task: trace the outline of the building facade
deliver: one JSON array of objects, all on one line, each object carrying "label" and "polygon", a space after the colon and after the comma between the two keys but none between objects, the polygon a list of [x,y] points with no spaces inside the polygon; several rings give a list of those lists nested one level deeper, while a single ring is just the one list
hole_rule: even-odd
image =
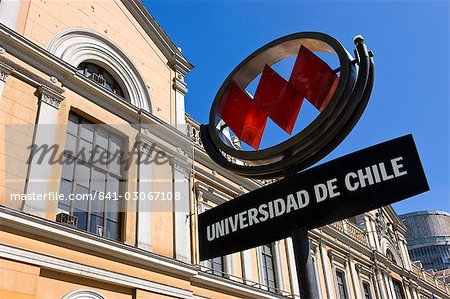
[{"label": "building facade", "polygon": [[[198,256],[197,215],[205,210],[271,182],[245,179],[220,168],[206,155],[199,138],[199,124],[185,113],[184,102],[188,90],[184,78],[193,67],[138,0],[84,1],[0,1],[0,262],[0,298],[120,298],[299,298],[292,242],[289,238],[259,247],[201,263]],[[399,299],[450,298],[450,286],[410,262],[405,237],[406,229],[391,207],[387,207],[310,231],[310,241],[321,298],[361,298]],[[46,149],[56,156],[45,155],[40,159],[30,158],[35,151],[34,145],[55,145]],[[139,194],[159,196],[159,200],[139,200]],[[93,194],[108,194],[111,200],[93,200]],[[91,200],[62,200],[67,195],[74,195]],[[134,159],[148,160],[152,163],[123,163]],[[96,153],[107,153],[104,160],[95,158]]]},{"label": "building facade", "polygon": [[420,261],[422,265],[426,270],[439,271],[450,269],[450,214],[438,211],[420,211],[401,215],[400,218],[407,228],[406,236],[408,244],[408,249],[410,256],[413,261]]}]

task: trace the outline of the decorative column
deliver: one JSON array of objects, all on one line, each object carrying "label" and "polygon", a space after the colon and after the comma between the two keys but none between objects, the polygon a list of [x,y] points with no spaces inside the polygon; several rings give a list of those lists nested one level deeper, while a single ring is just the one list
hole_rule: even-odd
[{"label": "decorative column", "polygon": [[[1,101],[3,93],[3,91],[6,81],[7,77],[14,71],[13,68],[12,68],[5,64],[1,62],[0,63],[0,101]],[[4,54],[5,52],[6,51],[2,48],[0,48],[0,55]]]},{"label": "decorative column", "polygon": [[403,259],[402,259],[406,269],[410,271],[412,271],[411,259],[410,259],[408,251],[407,246],[406,240],[403,237],[399,238],[399,245],[401,252],[403,256]]},{"label": "decorative column", "polygon": [[331,265],[332,261],[331,261],[333,257],[331,251],[330,252],[330,257],[326,247],[326,243],[322,241],[321,241],[319,247],[320,245],[320,250],[321,254],[323,269],[324,267],[325,277],[326,289],[328,297],[329,299],[334,298],[334,292],[333,285],[334,281],[332,273],[331,274],[332,269]]},{"label": "decorative column", "polygon": [[[235,275],[234,273],[233,262],[233,258],[232,254],[231,254],[224,256],[224,272],[228,274],[233,276]],[[235,278],[231,277],[232,280],[235,280],[233,279]]]},{"label": "decorative column", "polygon": [[322,292],[323,294],[323,291],[321,287],[321,276],[319,272],[318,255],[318,251],[319,245],[312,242],[310,242],[311,254],[311,256],[313,260],[315,273],[317,286],[318,292],[319,297],[321,298],[323,297]]},{"label": "decorative column", "polygon": [[384,280],[383,276],[382,271],[379,267],[375,267],[375,275],[379,291],[380,291],[380,295],[381,299],[387,299],[389,298],[387,294],[387,287]]},{"label": "decorative column", "polygon": [[[39,96],[38,113],[36,126],[34,131],[33,144],[38,147],[43,146],[50,148],[54,145],[60,146],[60,144],[56,144],[58,128],[57,120],[60,104],[64,99],[61,93],[62,89],[58,91],[42,84],[38,89]],[[26,188],[26,194],[42,194],[42,196],[53,190],[51,189],[52,179],[51,175],[52,165],[52,149],[43,157],[42,161],[38,161],[41,157],[41,153],[33,158],[29,165],[29,169]],[[42,217],[45,217],[45,200],[28,200],[24,202],[23,211]]]},{"label": "decorative column", "polygon": [[380,241],[379,243],[379,238],[377,229],[376,220],[374,216],[368,213],[366,213],[366,218],[368,223],[366,227],[367,227],[367,230],[369,238],[369,243],[372,248],[375,249],[380,252],[381,248]]},{"label": "decorative column", "polygon": [[181,261],[189,263],[191,262],[191,240],[189,216],[190,210],[190,180],[191,170],[186,162],[181,160],[182,159],[176,157],[172,159],[173,165],[173,180],[174,184],[173,189],[173,200],[174,222],[175,258]]},{"label": "decorative column", "polygon": [[252,249],[247,249],[249,250],[242,251],[241,256],[243,266],[243,277],[245,281],[246,284],[250,284],[256,280],[254,280],[253,269]]},{"label": "decorative column", "polygon": [[[147,196],[142,200],[138,200],[137,227],[137,247],[148,251],[152,251],[151,240],[151,201]],[[141,162],[138,165],[138,193],[150,194],[152,191],[152,164],[145,164]],[[152,158],[152,148],[150,143],[140,136],[136,142],[139,142],[139,161],[150,161]]]},{"label": "decorative column", "polygon": [[418,286],[416,282],[412,281],[411,286],[411,290],[412,298],[415,299],[419,299],[418,294],[418,288],[417,290]]},{"label": "decorative column", "polygon": [[284,287],[283,273],[281,265],[280,243],[282,241],[276,241],[275,243],[274,241],[274,246],[275,268],[275,275],[277,283],[279,289],[283,289]]},{"label": "decorative column", "polygon": [[356,299],[360,299],[362,298],[362,294],[361,285],[358,273],[355,265],[354,258],[350,253],[348,256],[348,261],[350,274],[352,278],[353,283],[353,287],[355,294]]},{"label": "decorative column", "polygon": [[403,285],[403,286],[405,290],[407,299],[413,299],[412,296],[412,294],[410,292],[410,282],[406,277],[402,277]]},{"label": "decorative column", "polygon": [[395,298],[395,294],[393,284],[392,279],[388,272],[385,269],[384,274],[385,278],[389,296],[391,296],[388,298]]},{"label": "decorative column", "polygon": [[286,239],[286,252],[290,274],[290,281],[292,293],[296,295],[299,295],[299,288],[297,276],[297,271],[295,261],[295,255],[294,253],[292,240],[290,237]]},{"label": "decorative column", "polygon": [[175,76],[173,80],[173,87],[175,91],[175,108],[176,113],[175,118],[175,123],[177,128],[184,133],[187,133],[185,115],[185,96],[188,92],[187,85],[184,81],[184,74],[180,71],[176,71]]}]

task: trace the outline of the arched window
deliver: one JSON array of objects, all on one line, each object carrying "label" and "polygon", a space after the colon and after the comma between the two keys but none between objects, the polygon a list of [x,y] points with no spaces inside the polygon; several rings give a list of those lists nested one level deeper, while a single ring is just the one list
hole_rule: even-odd
[{"label": "arched window", "polygon": [[[129,58],[115,45],[105,38],[90,30],[78,28],[72,28],[64,31],[56,35],[50,42],[48,46],[48,51],[73,66],[77,68],[81,66],[92,65],[103,68],[103,73],[100,72],[92,79],[103,85],[105,88],[115,90],[116,94],[120,95],[119,87],[123,95],[132,105],[152,113],[150,97],[146,85],[137,69]],[[109,86],[104,84],[114,82],[110,79],[114,79],[117,85]],[[105,71],[112,78],[106,79]],[[100,78],[100,73],[104,77]]]},{"label": "arched window", "polygon": [[390,250],[386,250],[386,258],[393,263],[396,264],[396,260],[393,254]]},{"label": "arched window", "polygon": [[114,75],[113,75],[107,70],[103,67],[97,64],[90,62],[83,62],[77,66],[78,72],[99,84],[108,90],[121,97],[128,99],[124,92],[122,88],[123,84],[122,81],[120,84],[119,82]]}]

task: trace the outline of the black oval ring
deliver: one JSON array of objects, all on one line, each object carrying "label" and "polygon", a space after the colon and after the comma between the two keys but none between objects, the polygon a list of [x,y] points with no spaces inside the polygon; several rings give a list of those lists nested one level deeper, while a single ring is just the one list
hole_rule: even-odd
[{"label": "black oval ring", "polygon": [[[253,53],[234,69],[222,85],[216,96],[211,109],[209,124],[201,126],[201,138],[206,151],[216,163],[229,170],[241,175],[254,178],[270,178],[285,175],[287,171],[299,171],[317,162],[337,146],[348,134],[359,119],[367,103],[373,83],[373,61],[369,56],[362,39],[358,40],[356,49],[359,61],[358,67],[352,62],[353,58],[337,40],[326,34],[314,32],[303,32],[289,35],[276,40],[262,47]],[[304,129],[284,142],[266,149],[255,151],[243,151],[232,148],[216,127],[220,119],[219,102],[226,87],[246,67],[254,74],[246,74],[247,81],[240,87],[245,88],[262,70],[261,64],[267,64],[271,65],[297,52],[300,45],[305,43],[313,50],[320,50],[336,54],[340,62],[340,77],[338,85],[330,101],[324,110]],[[232,163],[224,156],[228,155],[244,162],[244,165]],[[258,61],[265,53],[267,57],[262,59],[262,63]],[[255,66],[255,61],[259,64],[260,72]],[[282,47],[290,44],[290,48]],[[280,49],[288,53],[280,53]],[[372,76],[368,76],[371,71]]]}]

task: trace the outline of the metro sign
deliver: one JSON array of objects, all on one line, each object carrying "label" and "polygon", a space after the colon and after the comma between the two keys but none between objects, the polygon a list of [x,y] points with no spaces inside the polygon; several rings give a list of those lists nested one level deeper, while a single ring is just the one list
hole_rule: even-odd
[{"label": "metro sign", "polygon": [[198,218],[200,259],[204,260],[237,252],[285,238],[290,236],[292,230],[299,228],[313,229],[375,209],[421,193],[430,190],[428,185],[412,135],[407,135],[356,152],[309,169],[235,198],[200,214]]},{"label": "metro sign", "polygon": [[[335,39],[323,33],[304,32],[290,35],[276,40],[255,51],[233,70],[218,91],[211,108],[209,124],[201,126],[201,139],[206,152],[218,165],[239,175],[251,178],[281,178],[278,181],[235,198],[198,215],[198,232],[200,260],[210,259],[255,247],[288,237],[292,240],[301,298],[319,298],[314,267],[309,248],[308,230],[354,216],[407,198],[429,190],[428,185],[412,135],[408,135],[387,141],[305,170],[327,155],[348,135],[364,111],[372,91],[374,79],[374,67],[373,54],[367,49],[361,36],[355,37],[355,58]],[[258,149],[269,118],[290,135],[306,98],[320,113],[312,122],[299,132],[280,143],[265,149]],[[288,81],[272,69],[273,64],[296,55],[296,60]],[[324,52],[336,55],[341,65],[334,71],[314,52]],[[253,97],[247,93],[246,88],[259,74],[261,77]],[[230,128],[238,139],[250,145],[254,150],[244,150],[230,134]]]},{"label": "metro sign", "polygon": [[317,110],[322,111],[328,103],[336,88],[339,78],[324,61],[302,45],[297,56],[289,81],[286,80],[266,64],[263,71],[253,100],[245,90],[240,87],[232,80],[223,96],[224,105],[220,116],[240,139],[254,148],[258,149],[268,117],[289,134],[291,134],[305,97]]},{"label": "metro sign", "polygon": [[[344,139],[354,126],[365,109],[372,90],[374,75],[374,67],[372,53],[367,50],[362,37],[355,38],[355,58],[335,39],[326,34],[314,32],[303,32],[290,35],[276,40],[264,46],[253,53],[237,66],[224,82],[218,92],[211,107],[209,125],[201,125],[201,136],[204,147],[209,156],[219,165],[240,175],[253,178],[269,178],[285,176],[286,172],[295,173],[312,165],[327,155]],[[259,149],[262,136],[269,118],[291,136],[286,140],[269,148]],[[299,132],[291,134],[305,99],[311,103],[320,113],[312,122]],[[289,81],[273,70],[273,65],[289,57],[296,57]],[[320,52],[335,55],[339,63],[339,68],[332,70],[329,65],[318,56]],[[260,80],[253,97],[245,90],[253,80],[260,75]],[[230,128],[238,140],[246,143],[254,149],[247,151],[236,145],[236,139],[230,135]],[[236,158],[237,163],[227,158],[231,156]]]}]

